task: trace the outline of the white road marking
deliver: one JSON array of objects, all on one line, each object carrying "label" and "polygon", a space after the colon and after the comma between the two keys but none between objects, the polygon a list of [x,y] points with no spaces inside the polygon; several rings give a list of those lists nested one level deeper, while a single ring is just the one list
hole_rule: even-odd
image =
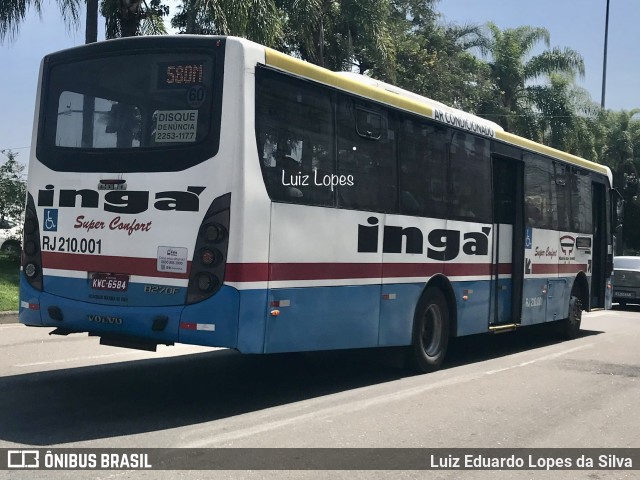
[{"label": "white road marking", "polygon": [[47,365],[63,364],[67,363],[92,360],[96,360],[108,358],[132,356],[147,359],[156,359],[196,353],[204,353],[211,352],[215,350],[220,350],[220,348],[204,347],[185,344],[178,344],[171,347],[158,346],[158,352],[149,352],[133,350],[99,355],[68,358],[46,361],[26,363],[13,365],[14,368],[22,368]]},{"label": "white road marking", "polygon": [[36,362],[12,365],[15,367],[20,368],[29,367],[46,365],[61,364],[68,363],[85,360],[94,360],[107,358],[111,358],[121,356],[134,355],[138,352],[124,352],[120,353],[109,354],[90,356],[76,357],[54,360],[48,361]]},{"label": "white road marking", "polygon": [[485,375],[490,375],[501,372],[513,369],[518,368],[532,364],[549,359],[550,359],[565,355],[569,353],[587,348],[590,348],[594,346],[594,343],[590,343],[552,354],[537,358],[533,360],[514,365],[500,369],[492,370],[485,372]]},{"label": "white road marking", "polygon": [[18,323],[13,323],[11,324],[4,324],[0,325],[0,329],[19,328],[26,328],[26,326],[22,324]]}]

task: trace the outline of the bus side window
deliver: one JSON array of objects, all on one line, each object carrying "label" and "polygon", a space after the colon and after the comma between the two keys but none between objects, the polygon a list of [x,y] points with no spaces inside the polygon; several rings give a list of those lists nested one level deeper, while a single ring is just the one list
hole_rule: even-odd
[{"label": "bus side window", "polygon": [[398,144],[400,195],[400,213],[407,215],[420,216],[428,216],[442,218],[446,218],[446,173],[447,169],[446,152],[446,128],[410,119],[404,119],[399,125],[399,139]]},{"label": "bus side window", "polygon": [[535,154],[525,153],[523,157],[525,164],[525,210],[527,217],[527,225],[532,227],[544,229],[558,229],[557,208],[558,207],[555,174],[553,170],[552,162],[545,159]]},{"label": "bus side window", "polygon": [[322,87],[312,87],[300,80],[279,76],[273,77],[273,72],[258,70],[256,74],[256,138],[263,176],[271,199],[291,203],[314,205],[334,206],[334,191],[328,186],[317,186],[315,180],[316,176],[335,174],[333,123],[333,112],[330,93]]},{"label": "bus side window", "polygon": [[490,195],[491,175],[489,149],[489,142],[481,137],[459,131],[454,131],[452,138],[449,160],[450,160],[449,182],[450,202],[450,217],[454,219],[467,220],[485,223],[491,223],[491,199]]},{"label": "bus side window", "polygon": [[571,193],[572,225],[571,230],[578,233],[592,234],[592,202],[591,179],[589,172],[575,168],[572,168],[571,183]]},{"label": "bus side window", "polygon": [[569,167],[558,162],[553,162],[555,181],[555,186],[557,202],[558,229],[561,231],[568,231],[572,229],[571,221],[570,196],[570,184]]},{"label": "bus side window", "polygon": [[397,186],[395,136],[388,113],[372,105],[357,105],[353,99],[340,95],[338,99],[337,111],[338,177],[344,180],[343,184],[338,186],[338,206],[348,208],[387,212],[397,212]]}]

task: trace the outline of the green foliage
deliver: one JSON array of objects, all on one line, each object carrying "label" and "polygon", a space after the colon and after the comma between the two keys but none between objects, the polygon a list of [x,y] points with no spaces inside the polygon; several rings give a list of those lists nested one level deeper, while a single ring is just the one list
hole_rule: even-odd
[{"label": "green foliage", "polygon": [[[43,0],[0,0],[0,43],[7,39],[11,40],[18,34],[20,25],[24,20],[29,9],[32,8],[41,16]],[[82,0],[56,0],[62,16],[68,27],[77,26],[79,22]]]},{"label": "green foliage", "polygon": [[169,10],[168,6],[162,4],[161,0],[141,1],[124,2],[123,0],[102,0],[100,7],[100,12],[105,19],[105,34],[107,39],[143,35],[152,35],[165,34],[166,30],[164,24],[163,17],[169,15]]},{"label": "green foliage", "polygon": [[16,160],[17,154],[10,151],[0,151],[6,158],[0,166],[0,218],[4,218],[20,224],[24,208],[26,193],[26,184],[23,173],[25,167]]},{"label": "green foliage", "polygon": [[[614,182],[626,201],[625,244],[640,251],[640,207],[638,181],[640,166],[640,122],[634,120],[635,110],[615,112],[600,109],[574,81],[586,71],[580,53],[568,48],[551,47],[550,33],[544,28],[532,26],[502,29],[490,22],[485,26],[443,24],[436,9],[437,0],[183,0],[171,22],[182,33],[232,35],[246,38],[336,71],[354,71],[382,80],[499,123],[508,131],[609,166],[614,173]],[[101,0],[100,10],[106,21],[107,37],[162,33],[168,9],[160,0]],[[21,215],[25,188],[13,154],[9,152],[0,172],[2,180],[0,214],[16,220]],[[0,41],[15,37],[29,7],[41,12],[43,0],[0,0]],[[69,26],[77,23],[82,0],[55,0]],[[534,55],[541,45],[545,49]]]},{"label": "green foliage", "polygon": [[608,165],[612,170],[614,178],[614,185],[621,193],[625,203],[624,208],[623,246],[626,251],[640,251],[640,187],[639,183],[640,161],[640,121],[633,118],[640,112],[640,108],[629,111],[603,111],[599,122],[602,129],[601,149],[602,153],[602,162]]},{"label": "green foliage", "polygon": [[333,0],[250,0],[246,1],[228,0],[183,0],[178,13],[172,20],[172,26],[179,29],[180,33],[231,35],[243,37],[280,50],[321,66],[334,70],[358,70],[363,73],[375,67],[387,78],[392,78],[395,72],[393,62],[395,45],[389,29],[389,18],[391,6],[388,0],[345,0],[340,2]]},{"label": "green foliage", "polygon": [[402,42],[397,49],[397,82],[401,87],[439,101],[473,113],[490,97],[489,69],[485,63],[473,55],[468,50],[482,45],[484,41],[478,26],[440,26],[433,21],[414,30],[405,30],[404,33],[398,32],[397,38]]},{"label": "green foliage", "polygon": [[274,0],[247,0],[243,1],[231,0],[182,0],[178,13],[172,18],[171,25],[182,33],[193,34],[230,35],[243,37],[271,47],[276,47],[281,44],[284,24],[286,19],[283,12],[278,8]]},{"label": "green foliage", "polygon": [[10,256],[0,253],[0,312],[5,311],[13,311],[18,310],[19,300],[19,275],[20,265],[18,256]]},{"label": "green foliage", "polygon": [[[490,22],[487,26],[489,37],[482,51],[487,58],[493,87],[493,95],[481,108],[479,113],[493,119],[509,131],[539,141],[543,141],[548,128],[553,139],[557,141],[563,134],[563,130],[574,114],[569,93],[572,82],[576,75],[584,75],[584,63],[582,58],[575,50],[555,48],[545,50],[537,55],[531,55],[532,50],[542,41],[546,47],[550,47],[550,35],[546,29],[527,26],[502,30]],[[564,74],[556,77],[555,84],[549,79],[556,74]],[[549,121],[554,117],[558,121]],[[558,119],[565,118],[565,122]]]}]

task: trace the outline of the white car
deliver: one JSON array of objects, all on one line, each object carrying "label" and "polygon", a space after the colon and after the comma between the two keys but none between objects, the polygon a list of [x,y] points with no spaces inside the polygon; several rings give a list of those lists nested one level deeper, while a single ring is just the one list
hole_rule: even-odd
[{"label": "white car", "polygon": [[0,218],[0,251],[6,253],[20,253],[21,248],[19,227],[11,222],[3,218]]}]

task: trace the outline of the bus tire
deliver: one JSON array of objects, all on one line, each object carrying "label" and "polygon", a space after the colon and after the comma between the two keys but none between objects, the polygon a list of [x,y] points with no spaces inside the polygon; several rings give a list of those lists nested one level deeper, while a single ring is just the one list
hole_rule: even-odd
[{"label": "bus tire", "polygon": [[411,369],[420,373],[425,373],[437,370],[443,362],[448,347],[450,322],[449,315],[449,308],[444,294],[438,288],[428,287],[425,291],[416,309],[413,326],[412,339],[412,344],[407,353],[408,357],[408,364]]},{"label": "bus tire", "polygon": [[573,292],[572,292],[569,303],[569,308],[568,317],[562,321],[562,334],[565,339],[573,339],[578,336],[581,324],[582,308],[582,303],[578,296]]}]

